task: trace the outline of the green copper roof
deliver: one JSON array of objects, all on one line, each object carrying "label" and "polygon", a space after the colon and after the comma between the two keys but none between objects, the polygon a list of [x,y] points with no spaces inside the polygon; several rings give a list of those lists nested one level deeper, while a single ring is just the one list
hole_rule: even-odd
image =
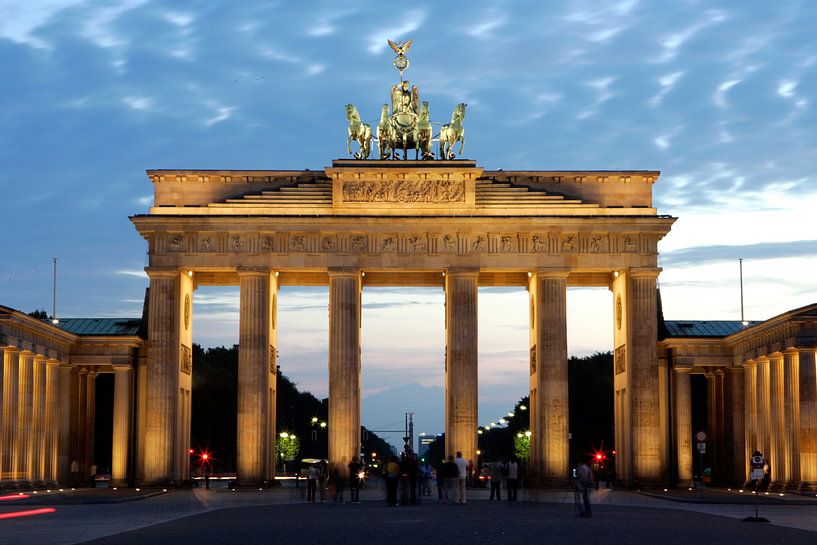
[{"label": "green copper roof", "polygon": [[68,332],[78,335],[124,336],[138,336],[141,323],[141,319],[125,318],[60,318],[56,326]]},{"label": "green copper roof", "polygon": [[[665,324],[668,335],[666,337],[714,337],[712,338],[725,337],[737,333],[749,326],[742,326],[741,321],[735,320],[665,320]],[[747,324],[751,326],[761,322],[751,321]]]}]

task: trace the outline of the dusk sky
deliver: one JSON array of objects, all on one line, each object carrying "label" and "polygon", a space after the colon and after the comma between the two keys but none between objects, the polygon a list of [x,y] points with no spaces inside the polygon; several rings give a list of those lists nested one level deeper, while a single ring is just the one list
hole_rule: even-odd
[{"label": "dusk sky", "polygon": [[[668,319],[739,319],[738,258],[744,258],[746,318],[758,321],[817,300],[817,98],[817,3],[812,0],[669,1],[360,2],[0,0],[0,180],[5,248],[0,265],[0,304],[26,311],[51,308],[51,257],[59,258],[58,315],[67,317],[140,316],[146,284],[146,245],[127,218],[148,211],[153,199],[145,169],[320,169],[346,156],[345,103],[355,103],[365,121],[375,125],[397,75],[385,40],[413,39],[407,76],[429,103],[432,121],[447,122],[456,103],[467,102],[465,157],[490,170],[653,169],[663,172],[653,190],[659,212],[680,218],[659,246],[664,313]],[[439,405],[416,429],[436,433],[442,427],[444,338],[442,289],[368,289],[364,291],[363,369],[364,425],[377,428],[401,421],[403,411],[420,409],[389,389],[417,382]],[[480,422],[487,423],[503,415],[528,390],[527,298],[521,289],[482,289],[479,298]],[[319,397],[327,394],[327,289],[284,289],[280,296],[278,345],[282,372]],[[612,300],[606,289],[569,291],[569,353],[581,355],[612,348]],[[195,341],[207,346],[238,343],[238,289],[205,288],[195,293]],[[383,415],[382,400],[391,401],[394,418]]]}]

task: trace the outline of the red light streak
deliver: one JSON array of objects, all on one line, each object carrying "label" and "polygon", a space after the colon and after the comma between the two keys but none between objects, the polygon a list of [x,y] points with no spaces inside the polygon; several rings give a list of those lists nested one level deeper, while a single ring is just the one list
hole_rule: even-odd
[{"label": "red light streak", "polygon": [[5,500],[13,500],[26,499],[30,497],[29,495],[25,494],[16,494],[12,495],[0,496],[0,501]]},{"label": "red light streak", "polygon": [[36,509],[6,513],[0,514],[0,519],[7,519],[30,516],[56,512],[56,508],[39,508],[41,509]]}]

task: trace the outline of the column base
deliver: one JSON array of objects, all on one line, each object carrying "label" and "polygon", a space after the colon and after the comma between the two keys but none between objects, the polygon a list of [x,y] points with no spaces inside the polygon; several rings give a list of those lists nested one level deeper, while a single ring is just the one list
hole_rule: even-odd
[{"label": "column base", "polygon": [[232,484],[232,488],[239,489],[268,489],[274,486],[270,481],[260,480],[250,480],[241,481],[237,480]]},{"label": "column base", "polygon": [[811,494],[817,492],[817,482],[804,481],[799,483],[797,490],[797,494]]}]

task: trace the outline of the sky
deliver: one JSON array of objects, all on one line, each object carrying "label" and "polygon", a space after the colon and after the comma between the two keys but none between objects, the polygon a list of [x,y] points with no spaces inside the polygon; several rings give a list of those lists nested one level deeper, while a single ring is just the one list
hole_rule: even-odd
[{"label": "sky", "polygon": [[[152,188],[145,169],[320,169],[345,156],[345,103],[354,103],[373,126],[397,76],[386,41],[413,39],[406,76],[430,103],[432,121],[447,122],[456,103],[467,102],[465,156],[486,169],[654,169],[663,172],[653,190],[658,212],[680,218],[659,246],[663,307],[667,319],[740,319],[738,259],[743,257],[746,319],[761,320],[817,300],[817,180],[813,172],[817,150],[817,4],[811,0],[661,1],[634,0],[477,2],[333,2],[84,0],[0,0],[0,185],[4,205],[0,221],[5,242],[0,267],[0,304],[26,311],[51,308],[51,257],[58,257],[58,316],[140,316],[145,286],[146,245],[127,218],[152,206]],[[418,424],[418,431],[437,432],[442,426],[444,341],[442,289],[365,289],[364,294],[363,367],[363,424],[376,429],[401,421],[403,411],[417,410],[405,389],[411,387],[435,409]],[[527,392],[527,316],[525,291],[499,288],[479,290],[480,421],[496,420]],[[320,397],[327,395],[327,289],[283,288],[280,298],[279,362],[284,373]],[[612,302],[606,289],[575,289],[568,293],[568,342],[570,354],[581,355],[612,348]],[[195,296],[195,340],[205,346],[235,344],[238,337],[238,289],[201,288]],[[390,400],[394,418],[383,413]]]}]

